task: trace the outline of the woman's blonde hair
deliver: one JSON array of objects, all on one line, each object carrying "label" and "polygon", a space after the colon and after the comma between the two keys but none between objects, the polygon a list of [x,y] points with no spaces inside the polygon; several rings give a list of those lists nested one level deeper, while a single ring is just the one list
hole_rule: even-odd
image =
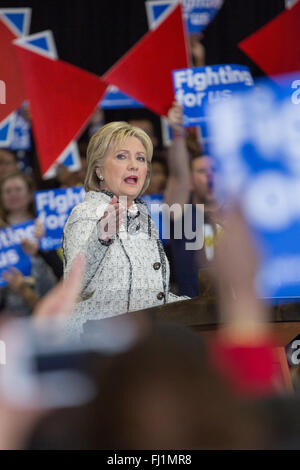
[{"label": "woman's blonde hair", "polygon": [[141,195],[145,192],[150,182],[151,170],[151,162],[153,151],[153,146],[150,137],[140,128],[132,126],[126,122],[121,121],[119,122],[112,122],[105,125],[96,133],[91,137],[87,150],[87,171],[84,185],[86,192],[91,191],[100,191],[99,179],[95,171],[97,167],[103,168],[106,154],[111,145],[116,145],[120,144],[128,137],[135,137],[140,140],[146,151],[148,169],[144,185],[141,191]]}]

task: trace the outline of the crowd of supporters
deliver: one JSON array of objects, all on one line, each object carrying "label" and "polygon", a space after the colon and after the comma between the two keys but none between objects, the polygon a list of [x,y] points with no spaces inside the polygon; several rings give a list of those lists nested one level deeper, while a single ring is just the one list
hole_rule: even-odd
[{"label": "crowd of supporters", "polygon": [[[177,294],[201,299],[201,304],[191,304],[190,313],[201,317],[212,304],[218,309],[220,322],[228,326],[205,336],[186,326],[155,320],[148,314],[129,314],[102,321],[100,326],[92,325],[86,327],[83,350],[88,354],[88,361],[84,363],[85,372],[92,380],[95,394],[83,403],[72,402],[70,389],[62,387],[58,400],[41,400],[41,388],[28,399],[10,399],[3,385],[7,380],[3,371],[12,359],[8,354],[6,366],[0,365],[0,449],[299,449],[300,427],[300,410],[297,387],[292,391],[292,384],[284,374],[278,356],[278,345],[269,325],[270,311],[256,296],[254,286],[258,257],[238,207],[227,215],[215,197],[215,165],[213,159],[202,151],[196,130],[182,128],[182,108],[175,102],[167,115],[173,138],[169,146],[163,146],[158,118],[138,110],[111,115],[98,108],[78,140],[82,168],[74,173],[62,164],[57,166],[55,179],[45,180],[41,177],[38,157],[31,128],[29,107],[25,104],[19,112],[19,121],[27,133],[18,148],[18,138],[10,148],[0,148],[0,229],[35,219],[35,240],[22,239],[22,250],[32,258],[31,276],[25,276],[13,267],[2,274],[8,285],[0,289],[0,341],[6,325],[14,318],[29,318],[39,332],[51,331],[57,320],[71,314],[80,290],[84,261],[78,258],[68,279],[63,281],[63,263],[61,250],[42,251],[39,244],[46,231],[35,212],[34,190],[82,186],[85,180],[87,147],[90,137],[109,120],[124,120],[143,129],[151,138],[154,147],[151,180],[146,194],[162,196],[165,204],[172,208],[170,236],[163,239],[164,247],[170,262],[172,291]],[[187,218],[195,229],[198,210],[203,216],[203,242],[199,249],[189,250],[184,230],[180,239],[174,236],[174,224],[184,225]],[[194,66],[204,65],[205,51],[197,36],[190,38]],[[100,348],[91,351],[86,345],[98,337]],[[75,381],[71,387],[80,389],[80,383]],[[20,386],[19,395],[26,392]],[[16,333],[15,342],[21,339]]]}]

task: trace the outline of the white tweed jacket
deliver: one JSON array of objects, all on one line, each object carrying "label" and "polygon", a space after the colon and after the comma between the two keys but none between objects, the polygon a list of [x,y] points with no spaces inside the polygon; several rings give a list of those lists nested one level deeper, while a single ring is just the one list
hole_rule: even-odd
[{"label": "white tweed jacket", "polygon": [[184,299],[188,297],[178,297],[169,292],[169,264],[156,228],[149,214],[146,204],[141,199],[136,199],[127,213],[127,217],[121,226],[119,232],[109,244],[98,239],[97,223],[102,216],[113,195],[105,191],[89,191],[86,195],[84,201],[76,206],[72,211],[64,227],[63,240],[64,275],[68,274],[73,260],[78,253],[83,253],[86,258],[86,266],[80,298],[73,313],[66,322],[68,331],[77,335],[81,333],[83,324],[88,320],[108,317]]}]

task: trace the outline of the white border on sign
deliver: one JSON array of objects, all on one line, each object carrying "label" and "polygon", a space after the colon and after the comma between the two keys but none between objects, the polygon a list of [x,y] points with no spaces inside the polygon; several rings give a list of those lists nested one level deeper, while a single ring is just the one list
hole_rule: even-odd
[{"label": "white border on sign", "polygon": [[285,6],[287,9],[291,9],[299,0],[285,0]]},{"label": "white border on sign", "polygon": [[[179,0],[159,0],[157,1],[149,0],[145,3],[149,30],[152,30],[156,28],[161,22],[165,20],[165,19],[177,5],[181,3],[181,1]],[[153,11],[152,6],[162,5],[165,4],[169,4],[168,8],[161,14],[157,20],[154,19]]]},{"label": "white border on sign", "polygon": [[[57,60],[58,58],[56,47],[53,34],[51,30],[47,30],[42,32],[22,37],[13,41],[13,44],[41,55],[45,57],[50,59]],[[34,45],[28,43],[28,41],[40,39],[41,38],[46,38],[47,43],[49,50],[47,51]]]},{"label": "white border on sign", "polygon": [[5,147],[9,147],[13,139],[13,135],[14,131],[16,116],[16,112],[13,112],[7,116],[4,120],[0,122],[0,130],[8,124],[9,124],[8,135],[7,133],[7,138],[4,142],[4,140],[0,140],[0,146]]},{"label": "white border on sign", "polygon": [[74,165],[67,167],[69,171],[76,171],[80,169],[81,167],[81,163],[80,156],[78,148],[76,141],[72,140],[59,156],[43,176],[43,179],[49,179],[55,177],[56,173],[56,168],[59,163],[63,163],[64,159],[66,158],[67,154],[72,152],[74,161]]},{"label": "white border on sign", "polygon": [[[0,11],[0,16],[2,20],[5,24],[17,37],[21,37],[26,35],[29,33],[31,20],[32,10],[31,8],[1,8]],[[24,13],[24,27],[22,32],[4,15],[9,14],[13,14],[16,13]]]}]

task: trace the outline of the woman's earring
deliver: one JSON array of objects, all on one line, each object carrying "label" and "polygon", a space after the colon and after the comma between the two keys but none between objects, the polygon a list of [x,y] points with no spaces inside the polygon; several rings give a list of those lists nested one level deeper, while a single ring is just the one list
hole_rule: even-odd
[{"label": "woman's earring", "polygon": [[101,182],[104,181],[104,178],[101,174],[99,178],[99,179]]}]

